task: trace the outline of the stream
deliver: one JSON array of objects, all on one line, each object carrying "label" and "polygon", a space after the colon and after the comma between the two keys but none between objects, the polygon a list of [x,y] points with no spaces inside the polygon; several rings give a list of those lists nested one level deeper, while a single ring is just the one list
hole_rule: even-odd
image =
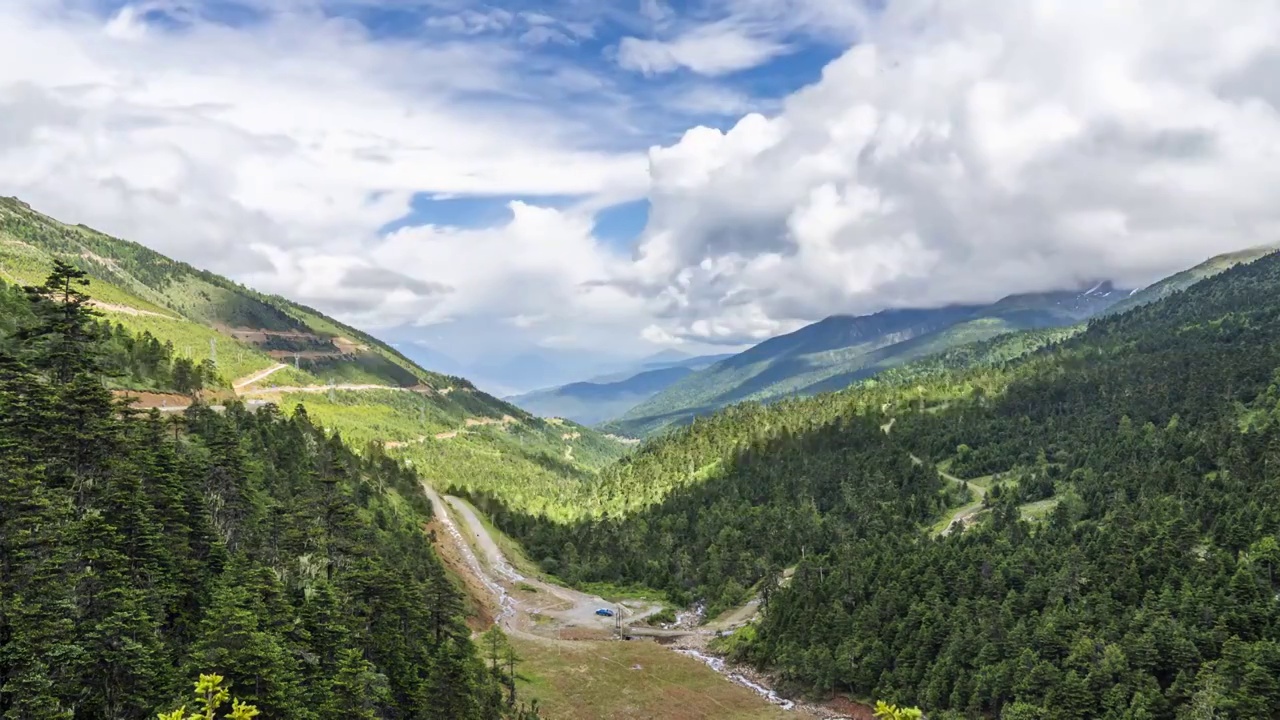
[{"label": "stream", "polygon": [[675,652],[697,659],[735,683],[749,688],[769,701],[785,710],[791,710],[795,708],[795,702],[780,696],[771,689],[753,681],[744,675],[730,670],[724,660],[720,657],[709,655],[693,649],[677,648]]}]

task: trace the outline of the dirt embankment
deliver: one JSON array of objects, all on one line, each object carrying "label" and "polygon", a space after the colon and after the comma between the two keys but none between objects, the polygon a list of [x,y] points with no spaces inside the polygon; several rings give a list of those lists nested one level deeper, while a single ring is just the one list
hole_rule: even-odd
[{"label": "dirt embankment", "polygon": [[465,421],[465,426],[470,427],[490,425],[507,425],[516,422],[516,418],[509,415],[505,415],[500,419],[490,417],[468,418]]},{"label": "dirt embankment", "polygon": [[173,320],[179,319],[173,316],[163,313],[122,305],[102,302],[97,300],[90,300],[88,304],[95,308],[103,311],[135,316],[147,316],[163,318]]}]

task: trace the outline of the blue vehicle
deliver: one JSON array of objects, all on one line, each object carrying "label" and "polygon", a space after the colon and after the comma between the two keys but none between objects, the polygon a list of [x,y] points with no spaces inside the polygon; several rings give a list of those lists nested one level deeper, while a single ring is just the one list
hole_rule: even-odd
[{"label": "blue vehicle", "polygon": [[606,617],[614,617],[614,611],[607,608],[600,608],[595,611],[595,615]]}]

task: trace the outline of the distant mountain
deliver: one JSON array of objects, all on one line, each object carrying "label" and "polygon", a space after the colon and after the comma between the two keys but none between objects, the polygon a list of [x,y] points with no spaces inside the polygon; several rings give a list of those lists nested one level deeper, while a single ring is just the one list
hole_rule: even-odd
[{"label": "distant mountain", "polygon": [[429,346],[416,342],[395,345],[407,356],[420,366],[438,373],[450,375],[465,375],[465,368],[461,363],[449,355]]},{"label": "distant mountain", "polygon": [[620,381],[603,383],[591,382],[580,382],[506,398],[510,402],[536,415],[544,417],[562,417],[584,425],[595,425],[618,417],[631,408],[695,371],[689,367],[676,366],[642,372]]},{"label": "distant mountain", "polygon": [[[733,353],[699,356],[689,356],[677,351],[665,351],[643,359],[623,369],[592,377],[586,381],[593,383],[612,383],[624,380],[644,372],[669,368],[687,368],[693,370],[698,370],[733,356]],[[665,354],[668,352],[685,356],[680,358]]]},{"label": "distant mountain", "polygon": [[613,379],[624,379],[644,370],[656,368],[645,366],[646,361],[638,361],[610,353],[578,349],[532,347],[512,351],[511,356],[495,352],[491,358],[460,362],[463,374],[488,392],[504,396],[516,395],[587,379],[594,380],[605,374],[626,373]]},{"label": "distant mountain", "polygon": [[688,353],[673,348],[669,348],[655,353],[646,357],[641,360],[641,364],[671,364],[690,359],[692,356]]},{"label": "distant mountain", "polygon": [[684,424],[692,418],[744,400],[770,401],[785,397],[837,389],[882,370],[953,347],[1018,330],[1071,325],[1100,313],[1130,295],[1106,282],[1100,282],[1078,290],[1009,296],[990,305],[960,305],[931,309],[895,309],[864,316],[835,315],[786,335],[773,338],[684,378],[629,411],[608,428],[627,435],[642,436],[672,424]]}]

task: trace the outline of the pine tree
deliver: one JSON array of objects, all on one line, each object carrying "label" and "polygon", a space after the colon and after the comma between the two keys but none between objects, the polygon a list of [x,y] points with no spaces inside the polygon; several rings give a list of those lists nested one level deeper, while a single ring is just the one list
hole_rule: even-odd
[{"label": "pine tree", "polygon": [[262,598],[262,576],[254,571],[249,561],[237,558],[223,575],[201,627],[200,635],[191,652],[191,666],[212,670],[227,678],[268,717],[289,720],[311,717],[311,713],[302,703],[297,664],[288,652],[284,638],[272,630]]},{"label": "pine tree", "polygon": [[65,720],[72,717],[73,698],[76,690],[73,674],[67,671],[83,660],[85,651],[75,643],[74,608],[72,590],[76,578],[68,547],[61,542],[63,533],[73,532],[74,522],[70,499],[61,492],[47,488],[39,479],[38,470],[0,459],[0,715],[7,720]]},{"label": "pine tree", "polygon": [[373,665],[366,660],[358,649],[350,648],[341,651],[337,671],[332,680],[330,700],[320,714],[320,720],[378,720],[384,716],[391,699],[386,677],[377,672]]},{"label": "pine tree", "polygon": [[33,366],[39,370],[47,371],[54,386],[65,384],[78,375],[88,374],[96,376],[100,370],[100,359],[96,348],[92,347],[96,339],[94,318],[101,315],[89,307],[89,296],[80,290],[89,285],[86,272],[55,258],[52,271],[43,285],[24,287],[35,317],[34,323],[18,332]]}]

